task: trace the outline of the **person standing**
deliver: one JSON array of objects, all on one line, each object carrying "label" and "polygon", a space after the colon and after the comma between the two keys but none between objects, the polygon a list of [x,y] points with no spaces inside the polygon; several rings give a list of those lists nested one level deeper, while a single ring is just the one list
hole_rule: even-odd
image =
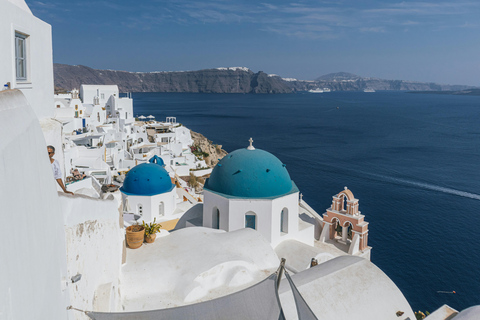
[{"label": "person standing", "polygon": [[73,196],[73,192],[67,191],[67,190],[62,180],[62,173],[61,171],[59,162],[57,160],[53,159],[54,153],[55,155],[55,149],[53,146],[49,145],[47,148],[48,153],[53,172],[55,178],[57,182],[65,193],[72,194]]}]

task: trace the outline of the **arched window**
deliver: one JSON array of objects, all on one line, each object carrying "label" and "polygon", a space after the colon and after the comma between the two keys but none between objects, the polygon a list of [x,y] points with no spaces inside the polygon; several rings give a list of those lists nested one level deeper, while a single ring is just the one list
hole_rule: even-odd
[{"label": "arched window", "polygon": [[[344,226],[345,228],[342,233],[342,238],[343,238],[347,239],[352,240],[353,236],[353,226],[351,222],[348,221],[344,223]],[[346,232],[346,235],[343,234],[343,232]]]},{"label": "arched window", "polygon": [[245,214],[245,228],[251,228],[256,230],[256,214],[253,212],[250,211]]},{"label": "arched window", "polygon": [[160,202],[159,207],[159,216],[164,216],[164,203],[162,202]]},{"label": "arched window", "polygon": [[281,214],[281,227],[280,225],[281,232],[286,233],[288,233],[288,210],[286,207],[282,209]]},{"label": "arched window", "polygon": [[338,236],[342,237],[342,228],[340,222],[337,218],[333,218],[332,221],[331,238],[334,239]]},{"label": "arched window", "polygon": [[214,207],[212,211],[212,228],[215,229],[219,229],[220,221],[220,213],[218,208],[216,207]]}]

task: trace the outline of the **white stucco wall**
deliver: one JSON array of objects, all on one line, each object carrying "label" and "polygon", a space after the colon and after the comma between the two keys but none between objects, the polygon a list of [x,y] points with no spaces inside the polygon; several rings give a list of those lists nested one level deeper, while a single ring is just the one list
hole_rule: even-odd
[{"label": "white stucco wall", "polygon": [[[39,119],[46,117],[52,117],[54,113],[54,100],[52,46],[51,26],[32,15],[32,14],[23,0],[16,0],[12,2],[5,0],[0,0],[0,42],[0,91],[7,82],[11,82],[11,88],[21,89]],[[15,31],[28,35],[26,43],[27,69],[27,80],[17,82],[16,78],[15,55]]]},{"label": "white stucco wall", "polygon": [[132,118],[133,116],[133,100],[129,98],[121,98],[115,97],[115,111],[119,111],[119,118],[124,119]]},{"label": "white stucco wall", "polygon": [[187,148],[191,145],[193,144],[193,140],[191,137],[190,130],[183,126],[179,126],[181,127],[175,128],[173,129],[175,133],[175,138],[177,142],[181,143],[183,148]]},{"label": "white stucco wall", "polygon": [[213,228],[213,211],[215,207],[220,211],[219,228],[223,230],[229,230],[229,214],[228,216],[229,205],[225,198],[220,196],[221,195],[216,194],[204,189],[204,194],[203,217],[203,227]]},{"label": "white stucco wall", "polygon": [[[40,121],[41,128],[47,145],[52,145],[55,149],[55,154],[53,158],[59,162],[62,173],[62,179],[65,183],[65,176],[66,176],[64,159],[63,142],[63,128],[61,123],[53,119],[43,118]],[[57,183],[57,190],[60,191],[62,190]]]},{"label": "white stucco wall", "polygon": [[[144,221],[147,223],[151,223],[155,218],[157,222],[165,221],[173,219],[173,213],[176,207],[176,189],[174,188],[170,191],[165,193],[152,196],[141,196],[127,195],[122,193],[123,201],[128,198],[128,205],[130,209],[128,212],[132,213],[139,214],[138,209],[141,203],[143,214],[139,221]],[[163,204],[164,215],[160,217],[160,210],[159,210],[161,201]]]},{"label": "white stucco wall", "polygon": [[111,95],[115,95],[117,98],[119,94],[119,90],[117,85],[90,85],[84,84],[86,85],[81,85],[80,90],[80,97],[84,103],[93,104],[94,97],[100,97],[100,105],[104,106],[107,102]]},{"label": "white stucco wall", "polygon": [[[274,247],[284,240],[293,239],[309,244],[313,244],[314,236],[314,229],[299,234],[298,199],[298,193],[295,193],[273,199],[247,199],[227,198],[217,194],[213,193],[208,190],[204,190],[203,222],[205,227],[213,227],[213,216],[214,208],[220,209],[220,229],[227,231],[234,231],[245,227],[245,213],[252,212],[256,214],[256,230],[260,232],[271,244]],[[288,233],[281,232],[281,213],[284,207],[288,209]]]},{"label": "white stucco wall", "polygon": [[54,118],[58,119],[73,118],[74,116],[74,109],[69,107],[61,107],[59,108],[55,107],[54,110]]},{"label": "white stucco wall", "polygon": [[[21,92],[17,90],[0,92],[0,202],[2,206],[0,213],[1,220],[11,222],[0,235],[0,256],[2,260],[0,264],[0,319],[18,320],[29,319],[68,319],[66,308],[69,303],[67,289],[62,287],[67,281],[65,248],[62,213],[51,168],[46,150],[46,144],[36,115]],[[1,0],[0,16],[5,4]]]},{"label": "white stucco wall", "polygon": [[[69,286],[71,304],[77,308],[84,310],[107,311],[113,311],[120,301],[118,280],[122,263],[124,232],[116,200],[107,200],[93,199],[82,196],[70,197],[72,196],[60,195],[60,201],[64,217],[66,245],[68,278],[81,274],[81,280]],[[72,312],[73,319],[89,319],[85,314],[78,312]]]}]

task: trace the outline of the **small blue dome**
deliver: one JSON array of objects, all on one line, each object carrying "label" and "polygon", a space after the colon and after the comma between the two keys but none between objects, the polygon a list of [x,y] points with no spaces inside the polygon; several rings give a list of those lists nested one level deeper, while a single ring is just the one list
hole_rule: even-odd
[{"label": "small blue dome", "polygon": [[147,161],[149,161],[149,163],[154,163],[158,164],[162,166],[165,166],[164,162],[162,158],[156,155],[155,155]]},{"label": "small blue dome", "polygon": [[128,195],[151,196],[171,191],[175,187],[172,183],[169,175],[163,166],[163,160],[162,164],[149,162],[138,165],[134,167],[127,173],[123,185],[120,189],[123,193]]},{"label": "small blue dome", "polygon": [[291,179],[285,165],[276,157],[270,153],[260,149],[249,150],[245,148],[234,151],[220,160],[213,170],[210,177],[206,182],[204,189],[229,196],[244,198],[267,198],[276,197],[298,191],[297,188]]}]

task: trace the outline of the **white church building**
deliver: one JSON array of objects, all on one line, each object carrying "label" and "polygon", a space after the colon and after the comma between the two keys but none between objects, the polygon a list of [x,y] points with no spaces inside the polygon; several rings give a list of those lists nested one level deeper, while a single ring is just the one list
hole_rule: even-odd
[{"label": "white church building", "polygon": [[139,216],[140,221],[151,222],[155,220],[158,222],[171,220],[176,207],[176,200],[177,194],[168,172],[165,169],[163,159],[155,155],[146,163],[140,164],[132,168],[127,174],[121,190],[124,207],[130,212]]},{"label": "white church building", "polygon": [[291,179],[286,167],[278,158],[266,151],[254,148],[252,139],[250,137],[250,146],[232,152],[219,161],[204,185],[203,226],[228,231],[232,231],[244,228],[251,228],[260,232],[274,247],[282,241],[293,239],[312,246],[314,241],[314,225],[306,223],[299,219],[299,190]]}]

